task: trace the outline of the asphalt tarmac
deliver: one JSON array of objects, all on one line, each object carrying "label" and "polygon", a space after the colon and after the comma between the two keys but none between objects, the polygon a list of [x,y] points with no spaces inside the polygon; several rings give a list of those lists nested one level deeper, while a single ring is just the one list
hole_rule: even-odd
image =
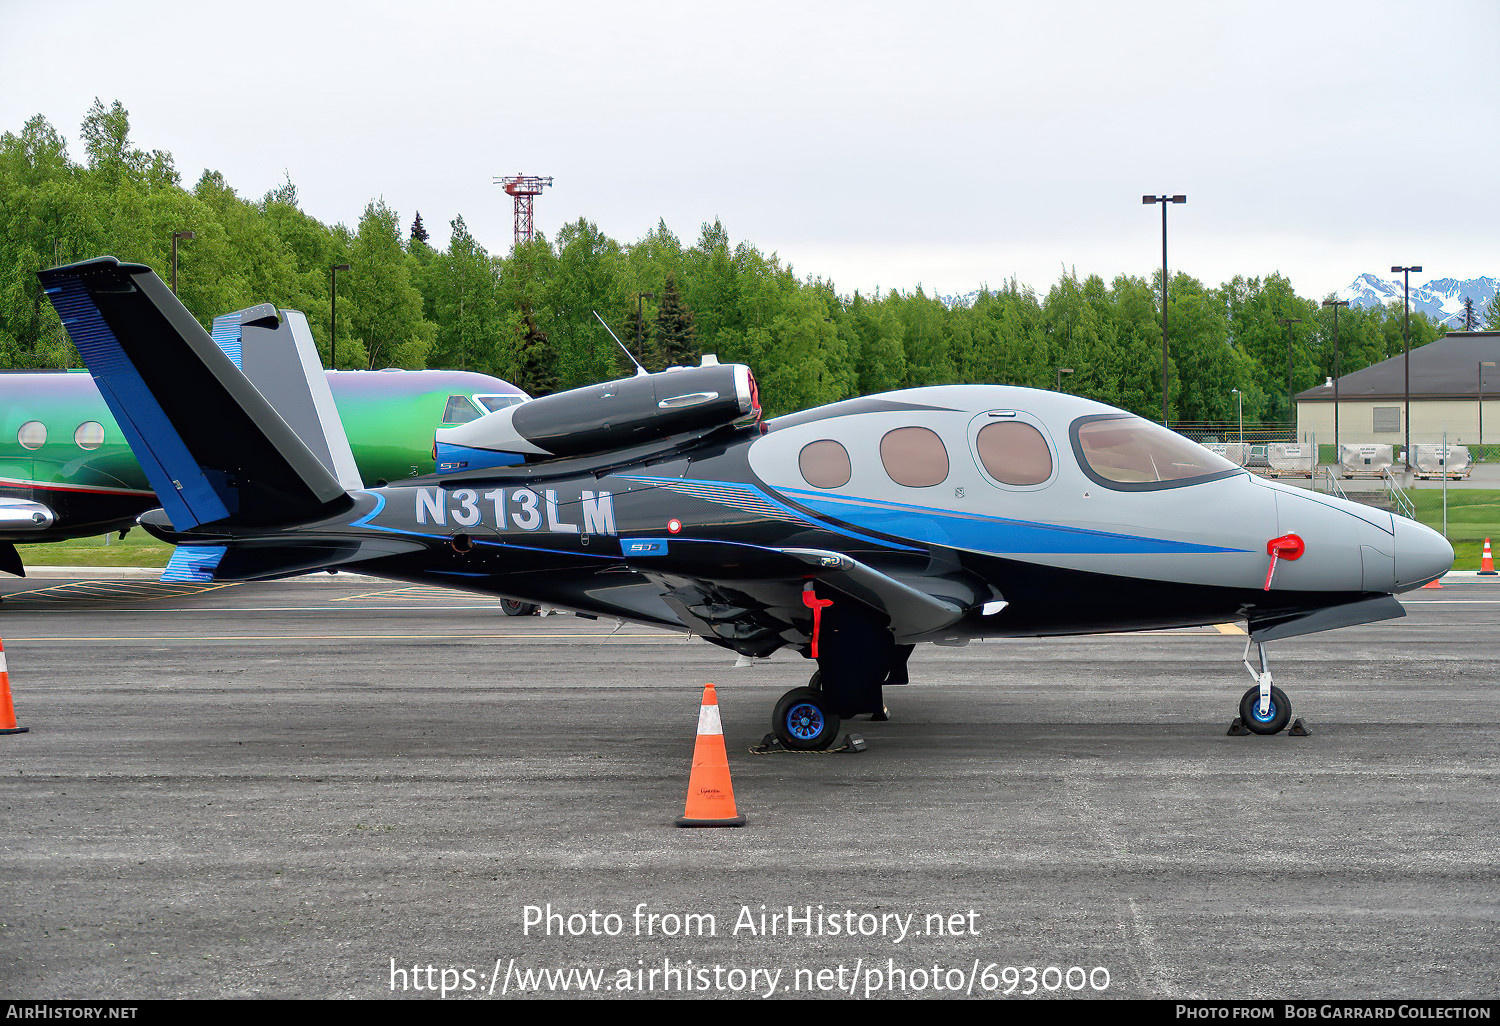
[{"label": "asphalt tarmac", "polygon": [[[596,986],[598,992],[923,996],[959,993],[1237,998],[1494,997],[1500,989],[1500,740],[1496,664],[1500,588],[1476,578],[1410,596],[1408,618],[1271,645],[1272,667],[1312,736],[1226,737],[1248,677],[1239,663],[1245,638],[1235,628],[918,649],[910,687],[886,690],[893,721],[850,725],[869,742],[858,755],[753,755],[777,696],[806,679],[810,664],[787,653],[740,670],[724,651],[668,633],[565,616],[503,618],[491,599],[341,576],[213,589],[38,578],[1,584],[0,622],[22,734],[0,737],[0,998],[440,996],[472,998]],[[743,829],[678,830],[703,683],[717,683]],[[539,970],[600,972],[600,977],[538,978]]]}]

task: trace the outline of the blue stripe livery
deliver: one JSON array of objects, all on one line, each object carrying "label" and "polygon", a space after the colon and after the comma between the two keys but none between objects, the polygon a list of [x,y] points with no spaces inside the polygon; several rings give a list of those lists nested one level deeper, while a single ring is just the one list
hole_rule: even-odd
[{"label": "blue stripe livery", "polygon": [[786,489],[795,500],[824,515],[872,530],[933,544],[996,554],[1030,553],[1067,554],[1194,554],[1235,552],[1244,550],[996,517],[876,500]]}]

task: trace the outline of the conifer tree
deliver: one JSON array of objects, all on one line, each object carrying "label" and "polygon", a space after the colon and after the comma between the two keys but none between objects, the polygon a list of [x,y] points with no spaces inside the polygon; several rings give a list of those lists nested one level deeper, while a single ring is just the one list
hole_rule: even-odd
[{"label": "conifer tree", "polygon": [[518,376],[517,384],[534,398],[550,394],[558,389],[557,355],[546,334],[537,324],[529,307],[522,307],[523,329],[520,342]]},{"label": "conifer tree", "polygon": [[702,353],[692,312],[683,301],[677,285],[675,275],[669,275],[664,286],[653,332],[655,346],[666,366],[693,366],[699,363]]},{"label": "conifer tree", "polygon": [[429,234],[425,228],[419,210],[415,215],[410,230],[410,240],[413,242],[419,242],[423,244],[427,244],[429,239]]}]

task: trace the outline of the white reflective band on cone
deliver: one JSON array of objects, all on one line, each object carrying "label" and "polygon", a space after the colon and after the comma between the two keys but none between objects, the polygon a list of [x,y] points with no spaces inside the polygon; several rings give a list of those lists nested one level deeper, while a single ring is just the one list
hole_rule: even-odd
[{"label": "white reflective band on cone", "polygon": [[697,733],[701,735],[706,734],[711,734],[715,735],[722,734],[722,728],[718,705],[705,705],[700,707],[700,714]]},{"label": "white reflective band on cone", "polygon": [[7,668],[6,661],[3,649],[0,649],[0,673],[7,673]]}]

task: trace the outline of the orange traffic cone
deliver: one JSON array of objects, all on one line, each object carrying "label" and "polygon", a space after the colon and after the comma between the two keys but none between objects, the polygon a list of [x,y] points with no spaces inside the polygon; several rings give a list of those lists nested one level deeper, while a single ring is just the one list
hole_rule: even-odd
[{"label": "orange traffic cone", "polygon": [[29,728],[17,725],[10,692],[8,675],[3,646],[3,641],[0,641],[0,734],[12,734],[28,732]]},{"label": "orange traffic cone", "polygon": [[675,821],[679,827],[736,827],[744,825],[747,820],[736,811],[715,688],[714,684],[707,684],[704,690],[684,815]]},{"label": "orange traffic cone", "polygon": [[1481,562],[1480,575],[1496,575],[1492,554],[1490,538],[1487,537],[1484,541]]},{"label": "orange traffic cone", "polygon": [[1440,579],[1434,579],[1434,580],[1425,585],[1422,586],[1422,590],[1433,589],[1442,589],[1443,585],[1440,583]]}]

